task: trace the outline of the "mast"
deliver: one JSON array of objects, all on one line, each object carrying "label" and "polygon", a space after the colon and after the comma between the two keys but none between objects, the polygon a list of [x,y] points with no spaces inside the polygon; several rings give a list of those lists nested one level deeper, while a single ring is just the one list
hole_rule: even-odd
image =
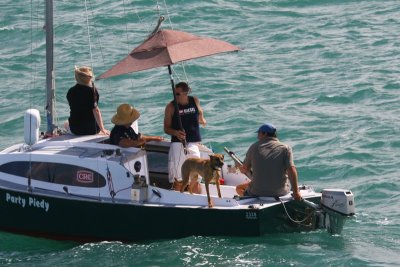
[{"label": "mast", "polygon": [[46,106],[47,128],[47,134],[53,134],[54,128],[54,120],[53,116],[55,109],[55,92],[54,69],[54,42],[53,19],[53,0],[46,0],[45,11],[45,21],[46,43],[46,85],[47,99]]}]

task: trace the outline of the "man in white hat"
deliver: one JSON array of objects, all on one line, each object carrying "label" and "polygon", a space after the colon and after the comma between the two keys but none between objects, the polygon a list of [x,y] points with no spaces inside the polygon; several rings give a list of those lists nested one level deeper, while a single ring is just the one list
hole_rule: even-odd
[{"label": "man in white hat", "polygon": [[278,140],[275,126],[269,123],[267,123],[259,127],[257,133],[258,141],[251,145],[247,152],[242,166],[237,166],[242,173],[248,173],[251,169],[253,176],[251,182],[239,185],[236,188],[237,193],[241,196],[270,197],[278,197],[290,193],[289,179],[293,193],[293,197],[297,200],[301,200],[301,196],[298,187],[298,177],[296,168],[294,164],[292,150],[290,146],[282,143]]},{"label": "man in white hat", "polygon": [[139,147],[145,145],[146,142],[153,141],[161,141],[165,138],[158,136],[145,136],[135,132],[131,125],[135,121],[140,117],[140,113],[134,108],[128,104],[121,104],[117,109],[117,113],[112,117],[111,122],[115,124],[115,125],[111,132],[110,137],[110,143],[116,145],[123,147]]}]

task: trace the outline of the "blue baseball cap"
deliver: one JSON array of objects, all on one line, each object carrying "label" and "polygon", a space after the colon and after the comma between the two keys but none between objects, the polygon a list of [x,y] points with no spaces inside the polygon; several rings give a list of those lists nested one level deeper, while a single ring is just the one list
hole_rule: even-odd
[{"label": "blue baseball cap", "polygon": [[271,134],[276,132],[276,129],[274,125],[269,123],[266,123],[259,127],[258,131],[255,132],[257,133],[261,131],[262,132]]}]

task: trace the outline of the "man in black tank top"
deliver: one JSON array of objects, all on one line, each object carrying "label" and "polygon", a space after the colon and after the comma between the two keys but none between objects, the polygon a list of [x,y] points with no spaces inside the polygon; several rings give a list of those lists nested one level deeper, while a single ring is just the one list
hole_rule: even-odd
[{"label": "man in black tank top", "polygon": [[[173,183],[175,179],[179,181],[182,180],[181,167],[186,158],[193,157],[200,157],[200,153],[198,144],[201,140],[200,129],[200,124],[204,126],[207,124],[203,114],[199,99],[188,95],[190,91],[188,84],[184,82],[181,82],[175,85],[175,92],[179,110],[179,114],[182,124],[182,129],[179,128],[178,115],[175,111],[175,102],[173,101],[167,104],[165,109],[164,126],[164,132],[171,135],[171,146],[169,152],[169,179],[170,183]],[[193,191],[199,193],[199,184],[191,184]],[[187,145],[187,156],[184,152],[183,141],[186,141]]]}]

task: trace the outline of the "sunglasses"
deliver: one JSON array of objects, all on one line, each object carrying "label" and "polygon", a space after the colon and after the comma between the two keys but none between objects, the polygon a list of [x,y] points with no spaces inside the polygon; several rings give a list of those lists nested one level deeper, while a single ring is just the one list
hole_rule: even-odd
[{"label": "sunglasses", "polygon": [[177,96],[181,96],[179,95],[187,94],[187,92],[182,92],[180,93],[178,92],[174,94]]}]

